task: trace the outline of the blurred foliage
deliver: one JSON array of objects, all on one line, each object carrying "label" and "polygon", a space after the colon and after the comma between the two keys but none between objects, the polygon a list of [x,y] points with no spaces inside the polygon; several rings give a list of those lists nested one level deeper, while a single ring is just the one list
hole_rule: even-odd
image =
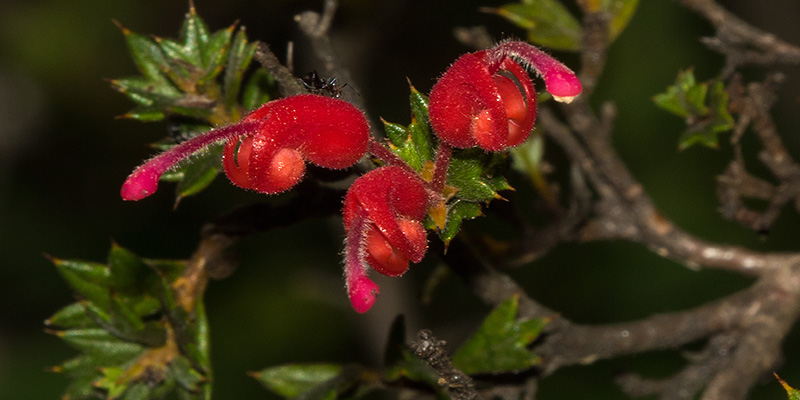
[{"label": "blurred foliage", "polygon": [[[519,27],[527,30],[527,40],[532,43],[558,50],[579,51],[582,47],[582,28],[579,22],[562,2],[558,0],[523,0],[518,3],[510,3],[495,9],[487,8],[486,10],[500,15]],[[586,0],[585,7],[592,12],[602,12],[607,14],[609,18],[609,39],[613,41],[622,32],[629,22],[638,6],[639,0]]]},{"label": "blurred foliage", "polygon": [[654,96],[653,101],[661,108],[671,113],[685,118],[688,128],[681,136],[679,140],[679,149],[683,150],[695,144],[700,144],[713,148],[718,148],[718,134],[734,129],[734,121],[727,109],[728,103],[728,95],[722,82],[718,81],[697,83],[692,70],[687,70],[679,73],[674,85],[668,87],[666,92]]},{"label": "blurred foliage", "polygon": [[202,302],[197,302],[188,310],[180,304],[180,296],[177,289],[185,266],[184,262],[142,259],[124,248],[114,245],[110,250],[106,264],[74,260],[52,259],[59,272],[80,300],[61,309],[46,321],[50,332],[81,352],[78,356],[54,367],[53,371],[68,375],[72,380],[62,398],[76,400],[101,398],[126,400],[160,398],[172,391],[177,391],[182,399],[209,399],[211,394],[209,342],[207,322]]}]

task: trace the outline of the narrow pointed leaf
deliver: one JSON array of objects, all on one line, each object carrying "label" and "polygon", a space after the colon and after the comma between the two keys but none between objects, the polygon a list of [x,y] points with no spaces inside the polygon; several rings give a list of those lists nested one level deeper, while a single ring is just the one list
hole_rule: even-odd
[{"label": "narrow pointed leaf", "polygon": [[123,362],[140,354],[144,349],[141,345],[123,342],[103,329],[97,328],[87,328],[85,329],[74,329],[58,332],[57,336],[72,346],[89,354],[97,358],[98,362],[104,363],[107,365]]},{"label": "narrow pointed leaf", "polygon": [[455,237],[460,230],[464,220],[472,219],[483,215],[480,204],[478,203],[461,200],[457,200],[448,206],[448,212],[447,221],[443,230],[439,234],[442,241],[447,244]]},{"label": "narrow pointed leaf", "polygon": [[382,120],[384,124],[384,128],[388,139],[394,146],[399,147],[403,146],[409,136],[407,128],[402,125]]},{"label": "narrow pointed leaf", "polygon": [[61,275],[74,291],[86,299],[103,308],[108,306],[109,298],[109,293],[110,273],[107,267],[102,264],[72,260],[68,260],[52,259]]},{"label": "narrow pointed leaf", "polygon": [[798,390],[792,387],[786,382],[782,379],[776,374],[773,374],[786,391],[788,396],[788,400],[800,400],[800,390]]},{"label": "narrow pointed leaf", "polygon": [[255,44],[248,43],[247,37],[244,28],[241,28],[234,38],[229,51],[223,82],[223,89],[225,104],[228,108],[234,108],[237,102],[242,84],[244,74],[250,64],[256,49]]},{"label": "narrow pointed leaf", "polygon": [[268,368],[253,374],[256,379],[268,389],[279,395],[291,398],[299,396],[315,386],[323,383],[335,377],[341,373],[343,369],[342,365],[330,364],[292,364],[276,367]]},{"label": "narrow pointed leaf", "polygon": [[85,306],[82,302],[76,302],[62,308],[45,321],[46,325],[62,328],[83,328],[90,327],[95,325],[92,319],[87,314],[87,310]]},{"label": "narrow pointed leaf", "polygon": [[182,174],[182,179],[178,184],[176,188],[177,200],[200,192],[213,182],[220,169],[220,163],[223,146],[220,144],[208,149],[205,153],[193,158],[192,163],[188,164],[177,171]]},{"label": "narrow pointed leaf", "polygon": [[160,46],[153,40],[146,36],[135,33],[123,27],[121,27],[134,62],[141,73],[155,84],[169,84],[164,74],[168,64],[166,58]]}]

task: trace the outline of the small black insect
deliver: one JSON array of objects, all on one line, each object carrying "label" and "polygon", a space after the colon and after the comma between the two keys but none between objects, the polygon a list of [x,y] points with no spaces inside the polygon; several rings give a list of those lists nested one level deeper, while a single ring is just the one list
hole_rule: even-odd
[{"label": "small black insect", "polygon": [[172,115],[167,118],[168,123],[167,128],[169,138],[176,144],[183,142],[195,136],[200,132],[207,130],[207,125],[203,123],[203,121],[189,117],[184,116]]},{"label": "small black insect", "polygon": [[337,77],[332,77],[327,79],[320,77],[316,70],[308,73],[302,78],[297,80],[308,92],[314,94],[327,94],[334,98],[339,98],[343,93],[343,88],[347,86],[347,82],[343,86],[339,86]]}]

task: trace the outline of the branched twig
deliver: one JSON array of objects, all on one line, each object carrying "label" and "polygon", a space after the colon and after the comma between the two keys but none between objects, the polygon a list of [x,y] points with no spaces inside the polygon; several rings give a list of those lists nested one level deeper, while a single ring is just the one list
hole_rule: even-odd
[{"label": "branched twig", "polygon": [[[356,88],[349,70],[343,65],[337,57],[332,44],[329,33],[338,4],[338,0],[326,0],[324,6],[322,14],[312,11],[306,11],[295,16],[295,19],[300,29],[309,39],[314,53],[323,63],[326,76],[337,77],[340,82],[344,82]],[[347,91],[343,94],[344,99],[355,105],[360,109],[364,109],[363,101],[357,94],[357,90]]]},{"label": "branched twig", "polygon": [[[800,210],[800,167],[790,155],[778,133],[769,110],[776,100],[775,92],[782,78],[781,74],[772,74],[762,83],[752,83],[744,87],[739,76],[735,75],[729,86],[730,100],[729,109],[740,116],[732,140],[736,149],[736,158],[731,163],[726,171],[718,180],[718,193],[722,206],[722,213],[726,218],[738,221],[751,229],[761,233],[767,233],[785,205],[794,202],[796,209]],[[763,145],[763,149],[759,154],[759,159],[779,182],[775,186],[746,172],[739,140],[749,125]],[[751,210],[743,202],[743,198],[754,198],[768,201],[768,207],[762,212]]]},{"label": "branched twig", "polygon": [[255,53],[254,58],[266,69],[274,76],[278,84],[281,95],[285,97],[300,94],[304,92],[303,88],[297,81],[297,79],[288,68],[281,64],[275,55],[269,48],[267,44],[259,42]]},{"label": "branched twig", "polygon": [[700,14],[712,23],[718,32],[714,38],[707,38],[703,41],[711,48],[725,55],[727,59],[723,74],[727,76],[734,72],[737,67],[749,64],[800,64],[800,48],[785,42],[771,34],[760,30],[748,24],[723,8],[712,0],[677,0],[684,6]]}]

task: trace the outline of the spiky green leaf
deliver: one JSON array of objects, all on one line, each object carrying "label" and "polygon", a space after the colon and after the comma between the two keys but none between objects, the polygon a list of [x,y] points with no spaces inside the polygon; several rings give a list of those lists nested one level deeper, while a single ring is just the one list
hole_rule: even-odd
[{"label": "spiky green leaf", "polygon": [[515,372],[532,367],[539,361],[538,357],[527,348],[538,336],[545,325],[547,321],[543,319],[517,319],[519,296],[514,296],[494,309],[481,325],[477,331],[453,356],[453,362],[456,367],[466,374],[484,373],[502,373]]}]

